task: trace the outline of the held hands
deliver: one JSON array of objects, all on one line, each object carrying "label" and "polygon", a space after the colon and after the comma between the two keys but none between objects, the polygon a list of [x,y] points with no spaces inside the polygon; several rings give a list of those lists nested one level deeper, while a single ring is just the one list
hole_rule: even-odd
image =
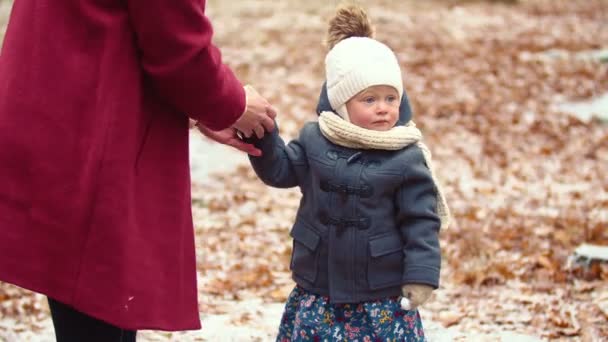
[{"label": "held hands", "polygon": [[247,102],[245,111],[239,119],[231,127],[218,131],[214,131],[193,120],[190,120],[190,128],[197,127],[202,134],[216,142],[230,146],[254,156],[261,156],[262,152],[252,144],[246,143],[242,140],[239,134],[248,138],[255,134],[258,138],[262,138],[266,132],[270,132],[275,128],[274,119],[276,116],[276,110],[252,87],[247,84],[244,88],[246,93]]},{"label": "held hands", "polygon": [[257,138],[262,138],[266,132],[271,132],[274,128],[274,119],[276,116],[276,110],[269,104],[267,100],[260,95],[252,86],[247,85],[244,87],[246,94],[247,102],[245,111],[241,117],[236,121],[232,127],[238,130],[243,135],[248,138],[255,134]]},{"label": "held hands", "polygon": [[431,286],[419,284],[407,284],[402,286],[402,293],[403,297],[401,300],[401,307],[405,310],[415,310],[419,306],[428,300],[434,289]]},{"label": "held hands", "polygon": [[239,137],[236,129],[231,127],[225,129],[220,131],[214,131],[200,124],[195,125],[199,130],[200,132],[208,138],[213,140],[219,143],[234,147],[239,150],[247,153],[253,156],[261,156],[262,152],[252,144],[246,143]]}]

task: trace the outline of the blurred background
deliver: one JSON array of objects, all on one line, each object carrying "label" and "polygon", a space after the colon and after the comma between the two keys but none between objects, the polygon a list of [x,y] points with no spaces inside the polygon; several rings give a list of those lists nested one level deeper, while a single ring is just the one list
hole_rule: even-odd
[{"label": "blurred background", "polygon": [[[504,1],[427,0],[361,1],[375,25],[377,39],[389,45],[397,54],[403,70],[404,85],[414,110],[414,119],[431,150],[456,222],[440,235],[444,259],[440,287],[421,312],[433,340],[508,340],[509,333],[545,340],[608,341],[608,117],[608,0],[520,0]],[[141,340],[272,340],[284,300],[293,286],[288,269],[291,241],[288,235],[299,199],[299,191],[268,189],[254,176],[243,155],[208,142],[192,132],[193,205],[197,235],[200,305],[205,334],[142,333]],[[207,13],[215,27],[215,43],[222,49],[224,60],[244,83],[250,83],[277,108],[282,137],[294,137],[304,122],[316,119],[315,106],[323,78],[327,20],[340,1],[209,0]],[[0,340],[43,340],[49,336],[48,310],[43,297],[0,282]],[[6,26],[12,1],[0,0],[0,33]],[[230,336],[241,327],[244,335]],[[216,164],[224,168],[204,168]]]}]

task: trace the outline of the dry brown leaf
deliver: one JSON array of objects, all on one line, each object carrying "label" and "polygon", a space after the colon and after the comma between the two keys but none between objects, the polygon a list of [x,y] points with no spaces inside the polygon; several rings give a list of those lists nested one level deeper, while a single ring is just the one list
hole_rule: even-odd
[{"label": "dry brown leaf", "polygon": [[439,321],[443,324],[444,327],[449,327],[457,324],[465,317],[462,314],[454,312],[441,312],[438,317]]},{"label": "dry brown leaf", "polygon": [[594,301],[594,303],[605,317],[608,321],[608,290],[603,290],[597,297]]}]

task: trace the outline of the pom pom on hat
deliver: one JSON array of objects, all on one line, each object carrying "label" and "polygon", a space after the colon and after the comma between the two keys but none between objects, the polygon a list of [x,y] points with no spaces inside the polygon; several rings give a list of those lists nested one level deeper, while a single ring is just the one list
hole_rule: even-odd
[{"label": "pom pom on hat", "polygon": [[388,46],[372,38],[373,30],[365,12],[359,6],[349,5],[338,9],[335,15],[330,22],[327,41],[331,49],[328,53],[325,60],[328,98],[333,109],[337,111],[341,116],[348,120],[346,111],[343,107],[348,100],[366,88],[376,85],[386,85],[394,87],[398,92],[400,99],[403,93],[403,86],[400,67],[396,56]]}]

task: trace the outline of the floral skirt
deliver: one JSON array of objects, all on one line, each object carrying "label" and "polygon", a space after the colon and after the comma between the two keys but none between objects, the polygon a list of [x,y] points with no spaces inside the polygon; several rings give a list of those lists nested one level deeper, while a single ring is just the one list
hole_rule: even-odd
[{"label": "floral skirt", "polygon": [[310,293],[297,285],[289,296],[285,308],[276,342],[305,341],[352,341],[366,342],[387,341],[393,342],[400,341],[425,341],[421,319],[417,310],[411,311],[403,310],[400,306],[399,297],[392,297],[374,301],[352,304],[330,304],[327,297]]}]

